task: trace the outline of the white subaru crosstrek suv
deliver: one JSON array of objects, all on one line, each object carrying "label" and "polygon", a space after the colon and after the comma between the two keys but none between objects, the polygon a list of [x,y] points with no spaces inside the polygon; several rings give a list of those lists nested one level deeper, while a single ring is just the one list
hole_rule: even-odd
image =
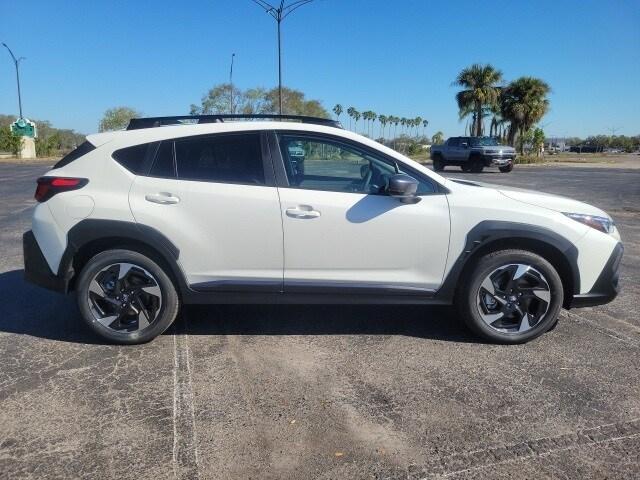
[{"label": "white subaru crosstrek suv", "polygon": [[599,208],[562,197],[444,178],[399,153],[365,137],[343,130],[337,122],[309,117],[251,116],[158,117],[132,120],[127,130],[93,135],[38,180],[32,230],[24,233],[25,276],[31,282],[65,293],[74,290],[82,317],[96,333],[111,341],[130,344],[149,341],[170,327],[183,303],[265,303],[455,304],[467,325],[483,338],[502,343],[524,343],[554,327],[561,309],[609,303],[618,292],[618,267],[624,250],[612,219]]}]

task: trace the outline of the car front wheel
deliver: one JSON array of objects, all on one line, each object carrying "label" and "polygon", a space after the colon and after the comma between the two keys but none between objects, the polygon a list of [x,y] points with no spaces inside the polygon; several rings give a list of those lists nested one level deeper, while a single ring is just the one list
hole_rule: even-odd
[{"label": "car front wheel", "polygon": [[503,250],[490,253],[480,258],[471,270],[458,294],[457,303],[461,316],[472,331],[484,338],[495,342],[508,344],[523,343],[538,337],[555,325],[563,300],[563,288],[561,280],[556,270],[547,260],[532,252],[521,250]]},{"label": "car front wheel", "polygon": [[118,249],[101,252],[89,260],[82,270],[76,285],[78,307],[83,318],[90,328],[103,338],[112,342],[124,344],[135,344],[147,342],[164,332],[173,322],[179,309],[179,299],[172,281],[161,267],[150,258],[138,252]]}]

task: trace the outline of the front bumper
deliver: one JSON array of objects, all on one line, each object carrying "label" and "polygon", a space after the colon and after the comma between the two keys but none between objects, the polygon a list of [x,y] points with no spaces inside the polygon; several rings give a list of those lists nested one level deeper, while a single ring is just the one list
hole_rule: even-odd
[{"label": "front bumper", "polygon": [[484,161],[487,166],[505,166],[515,161],[515,155],[500,155],[484,154]]},{"label": "front bumper", "polygon": [[591,290],[585,294],[579,294],[573,295],[569,308],[579,308],[600,305],[608,303],[615,299],[620,290],[619,285],[619,267],[623,254],[624,249],[622,243],[618,243],[614,249],[610,257]]},{"label": "front bumper", "polygon": [[32,231],[27,231],[23,236],[23,249],[25,280],[36,285],[52,290],[63,293],[68,291],[69,280],[52,272],[40,248]]}]

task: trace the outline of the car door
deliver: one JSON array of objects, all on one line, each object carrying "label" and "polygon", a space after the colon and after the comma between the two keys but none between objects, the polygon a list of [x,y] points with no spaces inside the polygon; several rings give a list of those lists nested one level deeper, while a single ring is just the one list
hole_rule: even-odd
[{"label": "car door", "polygon": [[460,161],[462,156],[462,150],[460,144],[460,139],[457,137],[453,137],[448,140],[447,145],[447,160],[454,161]]},{"label": "car door", "polygon": [[149,175],[136,177],[130,192],[130,204],[136,221],[159,230],[180,249],[179,261],[192,288],[203,291],[282,291],[283,268],[283,238],[278,193],[273,181],[273,170],[269,159],[263,156],[263,134],[256,132],[239,133],[190,137],[160,142]]},{"label": "car door", "polygon": [[[273,140],[278,157],[275,164],[278,175],[284,234],[284,292],[321,291],[387,293],[429,293],[441,284],[447,256],[449,237],[449,211],[446,196],[438,191],[436,184],[406,167],[399,166],[399,172],[411,174],[421,182],[418,190],[421,200],[415,204],[403,203],[385,194],[385,181],[398,171],[395,162],[376,151],[339,137],[282,131]],[[303,168],[294,169],[289,154],[291,144],[301,145],[305,152]]]}]

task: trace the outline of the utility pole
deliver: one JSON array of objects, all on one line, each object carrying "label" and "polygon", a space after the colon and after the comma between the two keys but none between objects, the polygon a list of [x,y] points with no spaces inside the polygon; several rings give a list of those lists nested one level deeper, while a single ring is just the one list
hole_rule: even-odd
[{"label": "utility pole", "polygon": [[278,7],[276,7],[263,0],[251,0],[265,10],[265,12],[272,16],[276,20],[277,24],[278,59],[278,82],[279,104],[279,114],[282,115],[282,73],[281,50],[281,24],[284,19],[294,11],[300,7],[313,1],[314,0],[298,0],[293,2],[288,5],[285,5],[285,0],[281,0]]},{"label": "utility pole", "polygon": [[18,93],[19,111],[19,118],[22,119],[23,115],[21,97],[21,92],[19,72],[19,65],[20,61],[25,60],[25,57],[16,58],[12,51],[5,42],[1,44],[9,51],[15,65],[16,73],[16,77]]},{"label": "utility pole", "polygon": [[230,72],[229,82],[230,84],[230,113],[232,114],[234,113],[233,100],[234,91],[233,82],[233,68],[235,53],[232,53],[231,59]]}]

